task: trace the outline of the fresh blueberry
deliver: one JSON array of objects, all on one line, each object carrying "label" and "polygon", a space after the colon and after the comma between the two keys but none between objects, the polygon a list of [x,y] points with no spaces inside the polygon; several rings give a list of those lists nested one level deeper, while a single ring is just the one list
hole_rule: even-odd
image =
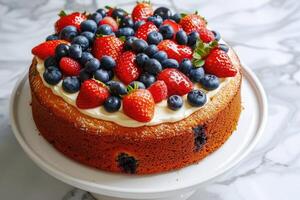
[{"label": "fresh blueberry", "polygon": [[149,58],[145,53],[140,53],[138,54],[137,54],[136,58],[136,62],[139,67],[143,68],[145,63]]},{"label": "fresh blueberry", "polygon": [[63,90],[68,93],[74,93],[78,91],[79,91],[80,87],[80,81],[77,77],[73,76],[71,77],[67,77],[63,79],[62,86]]},{"label": "fresh blueberry", "polygon": [[87,50],[89,46],[89,40],[85,37],[81,35],[77,36],[73,39],[72,44],[76,44],[80,45],[83,51]]},{"label": "fresh blueberry", "polygon": [[69,55],[69,46],[65,44],[61,44],[57,45],[57,46],[55,50],[55,56],[57,60],[59,60],[63,57],[65,57]]},{"label": "fresh blueberry", "polygon": [[144,53],[148,55],[150,57],[151,57],[156,53],[158,52],[158,49],[156,45],[149,45],[144,51]]},{"label": "fresh blueberry", "polygon": [[77,33],[77,28],[74,26],[69,25],[69,26],[64,27],[61,31],[59,35],[59,38],[63,40],[72,41],[73,38],[77,36],[78,32]]},{"label": "fresh blueberry", "polygon": [[156,31],[153,31],[149,33],[147,37],[147,42],[150,44],[154,44],[156,45],[160,43],[163,39],[163,38],[162,34]]},{"label": "fresh blueberry", "polygon": [[201,80],[200,82],[204,89],[209,90],[213,90],[218,88],[220,84],[220,82],[218,78],[219,77],[217,77],[214,75],[206,74]]},{"label": "fresh blueberry", "polygon": [[119,28],[117,32],[116,31],[116,35],[117,37],[126,36],[124,37],[134,36],[135,33],[133,29],[129,27],[122,27],[124,28]]},{"label": "fresh blueberry", "polygon": [[119,26],[120,28],[127,27],[134,28],[134,23],[132,18],[130,17],[125,17],[121,19]]},{"label": "fresh blueberry", "polygon": [[135,22],[134,26],[134,30],[137,31],[139,27],[145,23],[146,22],[142,20],[140,21]]},{"label": "fresh blueberry", "polygon": [[196,43],[199,38],[199,33],[195,31],[191,32],[188,36],[188,46],[192,46],[196,44]]},{"label": "fresh blueberry", "polygon": [[128,15],[128,13],[124,10],[120,8],[115,8],[112,13],[112,17],[115,19],[121,19]]},{"label": "fresh blueberry", "polygon": [[191,81],[196,82],[200,82],[200,81],[204,76],[204,71],[202,67],[198,67],[196,68],[192,68],[189,73],[189,77]]},{"label": "fresh blueberry", "polygon": [[119,97],[113,96],[111,96],[107,98],[104,103],[104,107],[106,111],[111,113],[114,112],[118,111],[120,109],[121,105],[121,101]]},{"label": "fresh blueberry", "polygon": [[133,36],[129,36],[131,37],[127,37],[124,45],[125,50],[132,50],[132,45],[133,41],[137,40],[139,38],[137,38]]},{"label": "fresh blueberry", "polygon": [[179,23],[181,19],[181,15],[178,13],[176,13],[172,15],[171,19],[175,21],[177,23]]},{"label": "fresh blueberry", "polygon": [[60,39],[59,38],[57,34],[51,34],[53,35],[49,35],[46,39],[46,41],[56,40]]},{"label": "fresh blueberry", "polygon": [[213,30],[212,32],[214,35],[216,41],[219,41],[221,38],[221,36],[219,32]]},{"label": "fresh blueberry", "polygon": [[138,89],[145,89],[146,87],[143,82],[138,81],[134,81],[130,83],[129,86],[135,89],[135,88]]},{"label": "fresh blueberry", "polygon": [[74,59],[80,59],[82,55],[82,49],[80,45],[78,44],[72,44],[69,49],[69,56]]},{"label": "fresh blueberry", "polygon": [[95,79],[100,81],[104,83],[108,82],[110,78],[109,77],[108,71],[103,69],[99,69],[94,72],[94,77]]},{"label": "fresh blueberry", "polygon": [[179,64],[177,60],[173,59],[166,59],[161,63],[163,68],[177,68],[175,69],[179,68]]},{"label": "fresh blueberry", "polygon": [[109,75],[109,80],[112,80],[114,77],[114,71],[112,70],[107,70],[107,71]]},{"label": "fresh blueberry", "polygon": [[111,70],[115,68],[116,64],[116,61],[110,56],[104,56],[100,59],[101,67],[107,70]]},{"label": "fresh blueberry", "polygon": [[153,59],[149,59],[145,62],[144,67],[143,69],[147,72],[153,75],[157,75],[161,70],[162,72],[162,67],[159,61],[155,59],[151,58]]},{"label": "fresh blueberry", "polygon": [[113,32],[111,26],[107,24],[102,24],[104,25],[99,26],[96,32],[96,34],[107,35],[111,35]]},{"label": "fresh blueberry", "polygon": [[106,84],[108,85],[111,95],[116,96],[122,97],[120,96],[127,94],[127,89],[125,85],[123,83],[111,80],[112,81],[107,82]]},{"label": "fresh blueberry", "polygon": [[158,15],[162,17],[163,20],[168,19],[172,16],[172,13],[170,9],[165,7],[161,7],[157,8],[154,12],[154,15]]},{"label": "fresh blueberry", "polygon": [[50,56],[45,59],[44,64],[45,68],[47,68],[51,66],[57,66],[57,62],[55,58],[55,57]]},{"label": "fresh blueberry", "polygon": [[203,106],[206,102],[207,100],[206,95],[203,91],[199,90],[195,90],[197,89],[190,91],[187,96],[188,103],[192,106],[195,107],[199,107]]},{"label": "fresh blueberry", "polygon": [[164,25],[160,27],[159,30],[159,31],[162,35],[164,39],[172,39],[174,34],[174,32],[173,28],[169,25]]},{"label": "fresh blueberry", "polygon": [[79,79],[82,81],[80,82],[84,82],[84,81],[89,79],[92,78],[92,74],[88,72],[84,69],[82,69],[80,70]]},{"label": "fresh blueberry", "polygon": [[181,96],[177,95],[173,95],[169,97],[167,101],[168,107],[172,110],[176,110],[180,109],[183,105],[183,101]]},{"label": "fresh blueberry", "polygon": [[92,44],[95,36],[95,34],[91,32],[85,31],[86,32],[81,32],[83,33],[79,34],[87,38],[89,42],[89,44]]},{"label": "fresh blueberry", "polygon": [[98,9],[97,8],[96,12],[101,14],[103,19],[106,15],[106,10],[102,8]]},{"label": "fresh blueberry", "polygon": [[94,58],[92,54],[88,52],[83,52],[81,58],[80,59],[80,63],[84,66],[86,62]]},{"label": "fresh blueberry", "polygon": [[46,82],[51,85],[55,85],[59,83],[62,78],[62,74],[58,68],[56,67],[51,66],[47,68],[46,68],[43,74],[43,77]]},{"label": "fresh blueberry", "polygon": [[160,26],[163,22],[163,20],[161,16],[157,15],[152,15],[154,16],[151,16],[146,20],[152,22],[157,26],[155,27],[160,27]]},{"label": "fresh blueberry", "polygon": [[118,167],[124,172],[126,173],[135,174],[138,166],[138,162],[134,157],[129,155],[125,153],[120,153],[116,159],[118,163]]},{"label": "fresh blueberry", "polygon": [[103,15],[97,12],[94,13],[89,16],[89,19],[94,20],[96,23],[97,24],[101,21],[103,17],[101,16]]},{"label": "fresh blueberry", "polygon": [[80,28],[82,32],[86,31],[90,32],[95,33],[97,29],[97,25],[95,21],[93,20],[89,20],[91,19],[84,21],[80,24]]},{"label": "fresh blueberry", "polygon": [[188,37],[185,31],[181,30],[179,30],[176,34],[176,40],[178,44],[182,45],[186,45],[188,41]]},{"label": "fresh blueberry", "polygon": [[91,73],[96,71],[96,70],[100,68],[100,63],[98,59],[94,58],[91,59],[85,63],[85,67],[86,71]]},{"label": "fresh blueberry", "polygon": [[225,44],[219,44],[219,49],[222,50],[227,53],[229,51],[229,47]]},{"label": "fresh blueberry", "polygon": [[147,73],[144,73],[140,75],[139,80],[140,82],[144,83],[144,84],[146,87],[147,88],[155,82],[156,80],[155,76],[151,74]]},{"label": "fresh blueberry", "polygon": [[179,68],[181,72],[182,72],[187,75],[189,75],[191,68],[192,70],[193,65],[190,59],[186,58],[184,58],[180,64]]},{"label": "fresh blueberry", "polygon": [[152,58],[156,59],[157,60],[161,63],[166,59],[168,58],[168,56],[166,52],[164,51],[159,51],[153,55]]},{"label": "fresh blueberry", "polygon": [[132,49],[137,53],[143,52],[148,46],[147,42],[141,39],[136,39],[138,40],[134,40],[132,44]]}]

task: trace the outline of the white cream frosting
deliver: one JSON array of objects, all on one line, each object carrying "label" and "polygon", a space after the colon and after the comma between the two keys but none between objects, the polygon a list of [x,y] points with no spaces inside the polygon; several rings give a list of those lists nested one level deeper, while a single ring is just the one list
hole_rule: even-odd
[{"label": "white cream frosting", "polygon": [[[45,69],[43,60],[37,58],[37,69],[43,82],[45,86],[51,89],[54,94],[61,97],[68,103],[75,107],[81,112],[91,117],[103,120],[110,121],[125,127],[130,127],[149,126],[167,122],[175,122],[183,119],[187,117],[196,111],[204,107],[192,107],[187,101],[187,95],[183,96],[183,100],[184,102],[182,108],[176,111],[169,109],[167,105],[167,100],[163,100],[163,101],[155,105],[155,111],[153,119],[149,122],[145,123],[139,122],[127,116],[123,111],[122,106],[118,112],[110,113],[106,112],[103,106],[98,107],[90,109],[79,109],[76,105],[76,99],[79,92],[71,94],[64,91],[62,87],[62,80],[56,85],[50,85],[44,80],[43,75]],[[206,104],[215,95],[232,79],[230,78],[224,78],[226,79],[221,79],[221,83],[219,87],[212,91],[205,91],[207,96],[207,100]],[[202,89],[199,83],[194,84],[195,89],[200,88]]]}]

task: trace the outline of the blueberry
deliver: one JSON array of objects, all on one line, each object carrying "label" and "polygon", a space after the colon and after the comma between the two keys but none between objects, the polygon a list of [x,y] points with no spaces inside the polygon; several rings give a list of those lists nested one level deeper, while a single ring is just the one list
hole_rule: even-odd
[{"label": "blueberry", "polygon": [[113,96],[111,96],[107,98],[104,103],[104,107],[106,111],[111,113],[114,112],[118,111],[120,109],[121,105],[121,101],[119,97]]},{"label": "blueberry", "polygon": [[219,49],[222,50],[227,53],[229,51],[229,47],[225,44],[219,44]]},{"label": "blueberry", "polygon": [[92,54],[88,52],[83,52],[81,58],[80,59],[80,63],[84,66],[86,62],[94,58]]},{"label": "blueberry", "polygon": [[145,62],[144,67],[143,69],[145,69],[143,70],[153,75],[157,75],[161,70],[162,72],[162,67],[159,61],[155,59],[151,58],[153,59],[149,59]]},{"label": "blueberry", "polygon": [[121,19],[128,15],[128,13],[124,10],[120,8],[115,8],[112,13],[112,17],[115,19],[119,18],[120,19]]},{"label": "blueberry", "polygon": [[148,55],[150,57],[151,57],[156,53],[158,52],[158,49],[156,45],[149,45],[144,51],[144,53]]},{"label": "blueberry", "polygon": [[99,69],[94,72],[94,77],[95,79],[100,81],[104,83],[108,82],[110,78],[107,70],[101,69]]},{"label": "blueberry", "polygon": [[106,10],[102,8],[98,9],[95,11],[103,16],[102,17],[103,19],[106,15]]},{"label": "blueberry", "polygon": [[188,41],[188,37],[185,31],[181,30],[179,30],[176,34],[176,40],[178,44],[182,45],[186,45]]},{"label": "blueberry", "polygon": [[198,126],[194,128],[193,129],[194,135],[194,139],[195,151],[199,151],[203,147],[207,140],[206,132],[204,127],[201,125]]},{"label": "blueberry", "polygon": [[160,26],[163,22],[163,20],[161,16],[157,15],[152,15],[154,16],[151,16],[146,20],[152,22],[156,25],[155,26],[159,28]]},{"label": "blueberry", "polygon": [[143,82],[138,81],[134,81],[132,82],[128,85],[135,89],[145,89],[146,87]]},{"label": "blueberry", "polygon": [[97,25],[95,21],[93,20],[89,20],[91,19],[84,21],[80,24],[80,28],[82,32],[86,31],[90,32],[95,33],[97,29]]},{"label": "blueberry", "polygon": [[118,162],[118,166],[122,169],[122,171],[126,173],[135,174],[138,166],[138,162],[133,156],[129,156],[129,155],[125,153],[120,153],[122,154],[119,154],[116,160]]},{"label": "blueberry", "polygon": [[163,39],[163,38],[162,34],[156,31],[153,31],[149,33],[147,37],[147,42],[150,44],[154,44],[156,45],[160,43]]},{"label": "blueberry", "polygon": [[114,96],[118,96],[121,97],[122,95],[126,95],[127,93],[127,89],[125,85],[123,83],[115,81],[112,80],[112,81],[107,82],[106,84],[108,85],[110,92],[110,94]]},{"label": "blueberry", "polygon": [[100,59],[101,67],[107,70],[111,70],[115,68],[116,64],[116,61],[110,56],[104,56]]},{"label": "blueberry", "polygon": [[96,23],[97,24],[101,21],[103,17],[101,16],[103,15],[97,12],[94,13],[89,16],[89,19],[94,20]]},{"label": "blueberry", "polygon": [[63,57],[65,57],[69,55],[69,46],[65,44],[61,44],[57,45],[57,46],[55,50],[55,56],[57,60],[59,60]]},{"label": "blueberry", "polygon": [[141,39],[136,39],[138,40],[134,40],[132,43],[132,49],[137,53],[143,52],[148,46],[147,42]]},{"label": "blueberry", "polygon": [[177,23],[179,23],[181,19],[181,15],[178,13],[176,13],[172,15],[171,19],[175,21]]},{"label": "blueberry", "polygon": [[203,91],[199,90],[195,90],[197,89],[190,91],[187,96],[188,103],[192,106],[195,107],[199,107],[203,106],[206,102],[207,100],[206,95]]},{"label": "blueberry", "polygon": [[113,31],[110,25],[106,24],[102,24],[104,25],[99,26],[96,32],[96,34],[106,35],[110,35],[114,32]]},{"label": "blueberry", "polygon": [[119,26],[120,28],[127,27],[134,28],[134,23],[132,18],[130,17],[125,17],[121,19]]},{"label": "blueberry", "polygon": [[86,71],[91,73],[96,71],[96,70],[100,68],[100,63],[98,59],[94,58],[91,59],[85,63],[85,67]]},{"label": "blueberry", "polygon": [[48,36],[47,35],[46,41],[56,40],[60,39],[59,38],[57,34],[53,34]]},{"label": "blueberry", "polygon": [[158,15],[162,17],[163,20],[168,19],[172,16],[171,10],[168,8],[164,7],[160,7],[158,8],[154,11],[154,15]]},{"label": "blueberry", "polygon": [[173,95],[169,97],[167,101],[168,107],[172,110],[176,110],[180,109],[183,105],[183,101],[181,96],[177,95]]},{"label": "blueberry", "polygon": [[153,55],[152,58],[156,59],[157,60],[162,63],[164,60],[168,58],[168,56],[166,52],[164,51],[159,51]]},{"label": "blueberry", "polygon": [[124,28],[119,28],[117,32],[116,31],[116,35],[117,37],[126,36],[124,37],[134,36],[135,33],[133,29],[129,27],[122,27]]},{"label": "blueberry", "polygon": [[72,58],[77,59],[77,60],[81,58],[82,54],[82,49],[80,45],[78,44],[72,44],[69,49],[69,56]]},{"label": "blueberry", "polygon": [[173,59],[166,59],[161,63],[163,68],[177,68],[175,69],[179,68],[179,64],[177,60]]},{"label": "blueberry", "polygon": [[212,32],[214,35],[216,41],[219,41],[221,38],[221,36],[219,32],[212,30]]},{"label": "blueberry", "polygon": [[139,38],[137,38],[133,36],[129,36],[131,37],[127,37],[124,45],[125,50],[132,50],[132,45],[133,41],[137,40]]},{"label": "blueberry", "polygon": [[64,27],[61,31],[59,35],[59,38],[63,40],[72,41],[73,38],[77,36],[78,32],[77,33],[77,28],[74,26],[69,25],[69,26]]},{"label": "blueberry", "polygon": [[82,69],[80,70],[79,79],[82,81],[80,82],[84,82],[84,81],[89,79],[92,78],[92,74],[88,72],[84,69]]},{"label": "blueberry", "polygon": [[190,59],[186,58],[184,58],[180,64],[179,68],[181,72],[182,72],[187,75],[189,75],[191,68],[192,70],[193,65]]},{"label": "blueberry", "polygon": [[43,77],[46,82],[51,85],[55,85],[59,83],[62,78],[62,74],[58,68],[56,67],[51,66],[47,68],[46,68],[43,74]]},{"label": "blueberry", "polygon": [[188,46],[192,46],[196,44],[196,43],[199,38],[199,33],[195,31],[191,32],[188,36]]},{"label": "blueberry", "polygon": [[220,83],[219,78],[214,75],[206,74],[201,80],[200,82],[204,89],[209,90],[213,90],[219,87]]},{"label": "blueberry", "polygon": [[95,36],[95,34],[91,32],[85,31],[86,32],[81,32],[83,33],[79,34],[87,38],[88,39],[90,46],[92,44]]},{"label": "blueberry", "polygon": [[109,75],[109,80],[112,80],[114,77],[114,71],[112,70],[107,70],[107,71]]},{"label": "blueberry", "polygon": [[140,21],[135,22],[134,26],[134,30],[137,31],[140,26],[146,23],[145,22],[145,21],[142,20]]},{"label": "blueberry", "polygon": [[173,28],[169,25],[164,25],[160,27],[159,30],[159,31],[162,35],[164,39],[172,39],[174,34],[174,32]]},{"label": "blueberry", "polygon": [[77,36],[73,39],[72,44],[76,44],[80,45],[83,51],[87,50],[89,46],[89,40],[85,37],[81,35]]},{"label": "blueberry", "polygon": [[189,73],[189,77],[191,81],[196,82],[200,82],[200,81],[204,76],[204,71],[202,67],[197,67],[199,68],[192,68]]},{"label": "blueberry", "polygon": [[146,87],[147,88],[155,82],[156,80],[155,76],[151,74],[147,73],[144,73],[140,75],[139,80],[140,82],[144,83],[144,84]]},{"label": "blueberry", "polygon": [[79,91],[80,87],[80,81],[77,77],[73,76],[71,77],[67,77],[63,79],[62,86],[63,90],[68,93],[77,93],[75,92]]},{"label": "blueberry", "polygon": [[57,62],[55,58],[55,57],[50,56],[46,58],[44,62],[45,69],[46,68],[47,68],[51,66],[52,66],[56,67],[58,63]]},{"label": "blueberry", "polygon": [[145,53],[141,53],[137,54],[136,58],[136,62],[139,67],[143,68],[143,67],[145,63],[149,58]]}]

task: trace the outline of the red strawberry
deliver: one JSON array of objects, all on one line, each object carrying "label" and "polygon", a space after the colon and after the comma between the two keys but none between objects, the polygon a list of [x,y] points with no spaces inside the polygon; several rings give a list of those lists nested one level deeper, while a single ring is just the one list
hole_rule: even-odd
[{"label": "red strawberry", "polygon": [[149,122],[153,118],[155,107],[155,103],[153,98],[151,94],[148,90],[144,89],[136,89],[138,90],[134,90],[127,95],[123,98],[123,110],[126,115],[132,118],[137,121],[142,122]]},{"label": "red strawberry", "polygon": [[43,60],[50,56],[54,56],[55,54],[55,49],[59,44],[63,43],[67,44],[69,42],[62,40],[54,40],[50,41],[46,41],[36,46],[32,49],[32,54],[38,57]]},{"label": "red strawberry", "polygon": [[105,86],[100,82],[97,81],[93,79],[89,79],[89,80],[84,81],[82,85],[81,86],[80,91],[77,97],[76,102],[77,107],[81,109],[85,109],[94,108],[98,106],[101,106],[104,102],[109,96],[109,92],[106,86]]},{"label": "red strawberry", "polygon": [[215,38],[213,32],[205,28],[206,29],[202,29],[200,32],[200,38],[203,42],[208,43],[214,40]]},{"label": "red strawberry", "polygon": [[145,1],[145,2],[138,3],[140,2],[138,2],[136,6],[134,8],[132,12],[132,17],[134,21],[134,22],[142,20],[146,20],[149,17],[153,15],[153,11],[152,7],[150,3]]},{"label": "red strawberry", "polygon": [[161,24],[164,25],[170,25],[173,29],[175,34],[174,33],[174,37],[176,33],[180,30],[182,29],[181,25],[172,20],[168,19],[167,19]]},{"label": "red strawberry", "polygon": [[217,49],[213,49],[206,58],[204,68],[206,73],[212,74],[217,76],[218,77],[232,77],[236,75],[237,71],[237,70],[233,65],[230,60],[229,56],[223,51],[219,49],[215,48]]},{"label": "red strawberry", "polygon": [[115,19],[109,16],[106,16],[108,17],[104,17],[99,23],[99,26],[105,24],[109,25],[109,27],[110,25],[113,31],[114,32],[118,30],[118,25]]},{"label": "red strawberry", "polygon": [[192,57],[193,52],[192,50],[189,46],[183,45],[179,45],[174,42],[175,41],[169,40],[163,40],[163,41],[159,43],[157,47],[158,47],[159,50],[164,51],[166,52],[169,58],[176,59],[179,63],[185,58],[191,59]]},{"label": "red strawberry", "polygon": [[161,72],[160,73],[157,78],[159,80],[163,80],[167,86],[169,96],[174,94],[181,95],[181,96],[186,94],[192,90],[193,88],[193,84],[186,75],[185,75],[178,70],[173,68],[169,68],[165,69]]},{"label": "red strawberry", "polygon": [[79,12],[75,12],[68,15],[63,11],[62,11],[59,13],[60,19],[57,20],[55,24],[55,29],[57,33],[61,31],[65,26],[71,25],[75,26],[80,32],[80,26],[81,22],[85,21],[87,19],[86,15],[83,14]]},{"label": "red strawberry", "polygon": [[145,24],[141,25],[138,29],[135,34],[136,37],[144,40],[147,41],[147,37],[150,32],[154,31],[158,31],[157,27],[151,22],[146,22]]},{"label": "red strawberry", "polygon": [[110,36],[104,36],[96,38],[93,44],[92,52],[94,56],[98,59],[100,59],[105,55],[110,56],[114,59],[117,60],[117,59],[122,52],[123,46],[123,42],[118,38],[112,35],[108,35]]},{"label": "red strawberry", "polygon": [[157,81],[151,85],[148,89],[151,93],[155,102],[156,103],[160,102],[165,99],[167,98],[168,94],[167,86],[164,81],[160,80]]},{"label": "red strawberry", "polygon": [[79,63],[75,60],[74,60],[71,58],[67,57],[63,57],[63,59],[62,57],[59,63],[59,66],[64,75],[69,76],[75,76],[79,75],[81,67],[80,63]]},{"label": "red strawberry", "polygon": [[141,70],[137,65],[135,61],[136,57],[136,55],[132,52],[130,51],[126,51],[120,55],[117,61],[117,64],[115,68],[115,72],[117,76],[124,84],[128,84],[137,79],[139,76],[141,72]]},{"label": "red strawberry", "polygon": [[190,14],[185,16],[181,19],[180,24],[185,32],[188,34],[192,32],[192,31],[196,31],[200,34],[201,29],[206,28],[206,22],[204,18],[199,15],[195,14]]}]

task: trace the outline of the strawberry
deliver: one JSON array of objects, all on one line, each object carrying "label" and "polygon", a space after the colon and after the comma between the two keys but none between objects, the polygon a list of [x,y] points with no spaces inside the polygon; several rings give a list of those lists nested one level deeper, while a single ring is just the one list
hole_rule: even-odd
[{"label": "strawberry", "polygon": [[201,29],[206,28],[206,23],[205,19],[201,16],[197,14],[190,14],[185,16],[181,19],[179,24],[181,25],[184,31],[188,34],[192,32],[192,31],[196,31],[200,34]]},{"label": "strawberry", "polygon": [[63,11],[62,10],[59,14],[60,18],[56,21],[55,25],[55,29],[58,34],[64,27],[65,27],[69,25],[75,26],[78,30],[79,32],[80,30],[80,26],[81,22],[85,21],[87,19],[86,15],[79,12],[75,12],[68,15]]},{"label": "strawberry", "polygon": [[208,43],[214,40],[215,40],[215,38],[213,32],[205,28],[206,29],[201,29],[200,34],[200,38],[203,42]]},{"label": "strawberry", "polygon": [[157,47],[158,47],[159,50],[164,51],[166,52],[169,58],[175,59],[180,63],[185,58],[191,59],[192,57],[193,52],[191,48],[189,46],[183,45],[179,45],[174,42],[175,41],[169,40],[164,40],[160,42]]},{"label": "strawberry", "polygon": [[81,67],[80,63],[79,63],[75,60],[74,60],[71,58],[67,57],[63,57],[63,59],[62,57],[59,63],[59,66],[64,75],[69,76],[75,76],[79,75]]},{"label": "strawberry", "polygon": [[142,20],[144,20],[144,21],[149,17],[153,15],[153,10],[151,4],[149,2],[143,1],[145,2],[138,2],[136,6],[134,8],[132,12],[132,17],[134,21],[134,22]]},{"label": "strawberry", "polygon": [[184,95],[191,91],[193,88],[193,84],[186,75],[185,75],[178,70],[173,68],[169,68],[165,69],[158,75],[157,80],[163,80],[167,86],[168,94],[170,96],[175,94],[178,95]]},{"label": "strawberry", "polygon": [[115,19],[109,16],[106,16],[108,17],[104,17],[99,23],[99,26],[105,24],[110,25],[114,33],[115,32],[118,30],[118,25]]},{"label": "strawberry", "polygon": [[151,85],[148,89],[151,93],[155,102],[156,103],[160,102],[165,99],[167,98],[168,94],[167,86],[164,81],[160,80],[157,81]]},{"label": "strawberry", "polygon": [[155,26],[153,22],[146,22],[145,24],[141,25],[138,29],[135,34],[136,37],[144,40],[147,41],[147,38],[148,34],[152,32],[153,31],[158,31],[157,27]]},{"label": "strawberry", "polygon": [[175,34],[174,35],[175,38],[176,33],[180,30],[182,29],[181,25],[170,19],[166,19],[162,24],[163,25],[170,25],[173,29]]},{"label": "strawberry", "polygon": [[123,46],[123,42],[118,38],[112,35],[108,35],[110,36],[104,36],[96,38],[93,44],[92,53],[96,58],[101,59],[103,55],[111,56],[112,58],[116,60],[122,52]]},{"label": "strawberry", "polygon": [[120,55],[117,61],[117,66],[116,64],[115,71],[116,75],[124,84],[128,84],[137,79],[139,76],[141,72],[141,70],[137,65],[135,61],[136,57],[136,56],[133,52],[129,51],[126,51]]},{"label": "strawberry", "polygon": [[232,77],[236,75],[237,71],[237,70],[233,65],[230,60],[229,56],[223,51],[217,48],[214,48],[209,54],[205,60],[205,63],[204,68],[206,73],[212,74],[217,76],[218,77]]},{"label": "strawberry", "polygon": [[54,56],[55,54],[55,50],[57,46],[58,45],[62,43],[68,44],[67,43],[69,42],[62,40],[54,40],[50,41],[46,41],[36,46],[32,49],[32,54],[38,57],[43,60],[50,56]]},{"label": "strawberry", "polygon": [[137,121],[142,122],[150,122],[154,115],[155,105],[155,104],[154,100],[151,94],[148,90],[144,89],[137,89],[130,92],[123,99],[123,110],[126,115],[132,118]]},{"label": "strawberry", "polygon": [[82,83],[79,93],[76,100],[76,104],[78,108],[83,109],[87,109],[94,108],[98,106],[101,106],[104,102],[109,96],[109,92],[106,86],[100,82],[93,79],[89,79],[85,81]]}]

